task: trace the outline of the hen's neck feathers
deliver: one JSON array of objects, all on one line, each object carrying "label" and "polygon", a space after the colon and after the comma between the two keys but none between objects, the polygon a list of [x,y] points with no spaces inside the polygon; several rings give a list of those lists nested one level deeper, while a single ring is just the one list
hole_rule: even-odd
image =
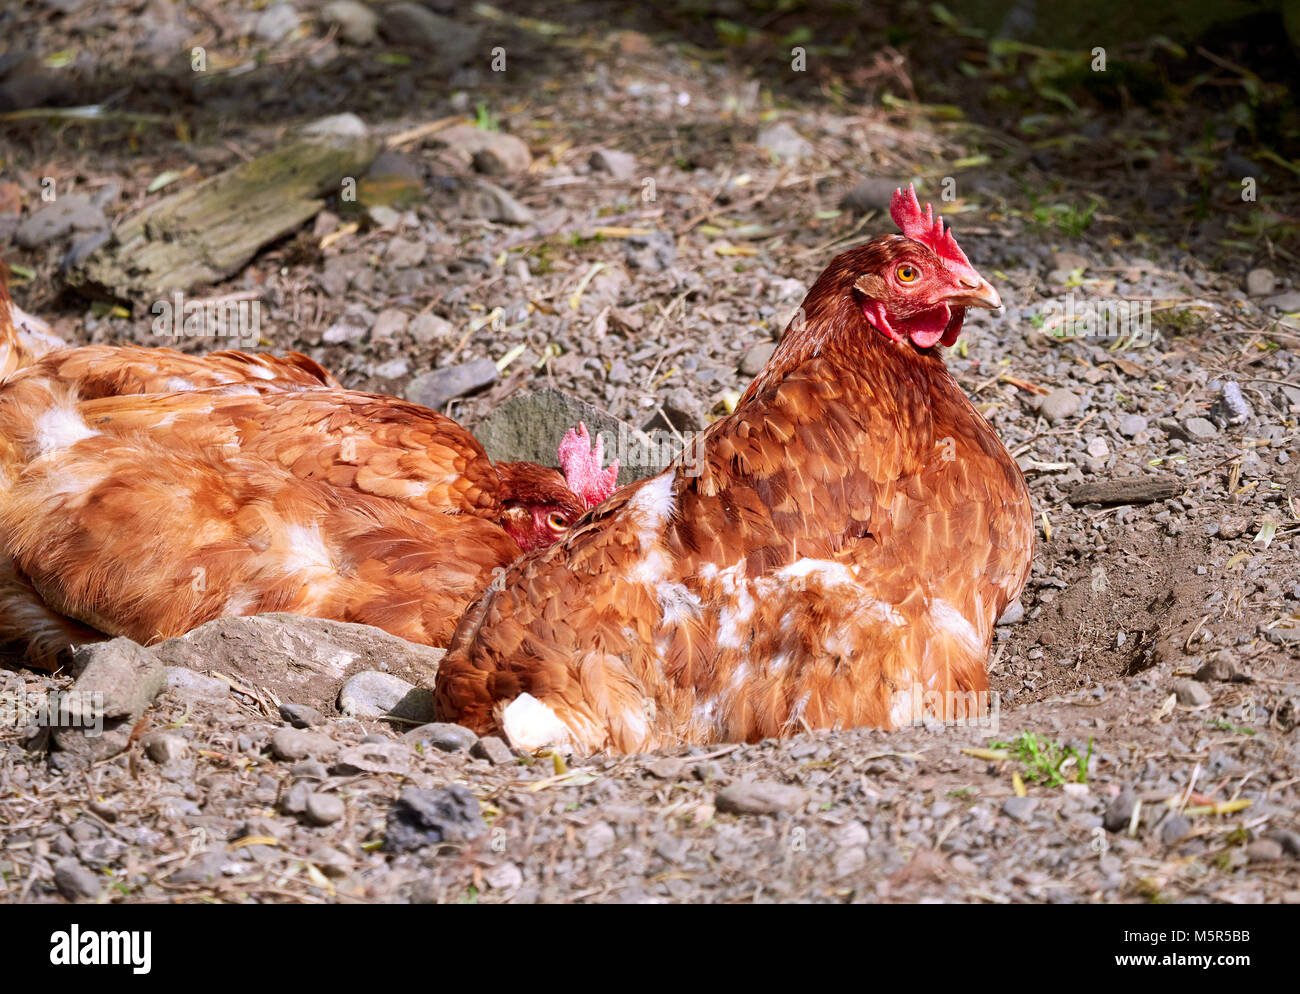
[{"label": "hen's neck feathers", "polygon": [[[892,255],[894,246],[889,241],[879,240],[835,261],[812,286],[795,318],[788,325],[776,350],[742,397],[738,410],[760,402],[761,395],[778,385],[795,370],[814,358],[829,361],[832,365],[891,386],[891,393],[909,408],[911,399],[924,406],[936,391],[945,394],[954,391],[960,394],[937,349],[919,350],[910,343],[894,341],[872,327],[862,311],[859,298],[852,288],[858,272],[883,264]],[[961,321],[964,309],[955,309],[953,321]]]}]

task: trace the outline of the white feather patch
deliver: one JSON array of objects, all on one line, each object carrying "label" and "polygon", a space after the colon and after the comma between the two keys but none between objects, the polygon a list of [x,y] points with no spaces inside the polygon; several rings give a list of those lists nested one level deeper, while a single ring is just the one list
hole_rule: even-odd
[{"label": "white feather patch", "polygon": [[518,751],[533,752],[549,746],[568,744],[570,740],[569,730],[550,708],[528,693],[522,693],[503,709],[500,718],[502,729],[510,745]]},{"label": "white feather patch", "polygon": [[69,406],[58,404],[47,409],[36,418],[34,444],[38,453],[43,455],[50,452],[68,448],[80,441],[100,434],[89,428],[81,416]]},{"label": "white feather patch", "polygon": [[970,621],[949,603],[940,599],[934,599],[929,606],[930,617],[935,628],[944,631],[962,643],[963,647],[973,654],[978,654],[984,650],[983,641]]}]

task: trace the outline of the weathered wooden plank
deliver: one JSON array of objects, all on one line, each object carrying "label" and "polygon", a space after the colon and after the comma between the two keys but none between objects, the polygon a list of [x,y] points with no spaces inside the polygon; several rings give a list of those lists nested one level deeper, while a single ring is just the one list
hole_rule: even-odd
[{"label": "weathered wooden plank", "polygon": [[333,136],[300,139],[206,180],[146,208],[118,224],[109,241],[68,274],[69,285],[86,294],[149,307],[150,302],[175,290],[186,291],[227,278],[245,265],[262,247],[298,229],[324,206],[323,196],[338,190],[344,177],[361,177],[378,150],[378,143],[370,138]]},{"label": "weathered wooden plank", "polygon": [[1186,484],[1176,477],[1168,475],[1153,475],[1137,477],[1114,479],[1082,484],[1069,494],[1068,502],[1075,506],[1093,503],[1107,505],[1149,503],[1174,497],[1186,490]]}]

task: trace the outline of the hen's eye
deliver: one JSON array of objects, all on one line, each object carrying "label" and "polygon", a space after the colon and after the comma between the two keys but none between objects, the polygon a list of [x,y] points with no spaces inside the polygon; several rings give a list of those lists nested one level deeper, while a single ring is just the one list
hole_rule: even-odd
[{"label": "hen's eye", "polygon": [[898,267],[896,274],[898,279],[904,283],[909,283],[915,280],[918,275],[918,271],[915,267],[905,264]]},{"label": "hen's eye", "polygon": [[548,527],[556,531],[562,531],[567,529],[568,523],[564,516],[558,512],[551,512],[547,519]]}]

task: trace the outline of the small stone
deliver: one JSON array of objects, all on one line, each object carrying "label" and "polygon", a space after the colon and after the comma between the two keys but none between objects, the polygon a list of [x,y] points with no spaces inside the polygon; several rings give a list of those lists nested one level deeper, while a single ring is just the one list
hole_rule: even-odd
[{"label": "small stone", "polygon": [[208,883],[221,877],[223,867],[230,861],[226,854],[220,851],[212,851],[204,853],[167,877],[169,883],[176,884]]},{"label": "small stone", "polygon": [[1233,540],[1242,536],[1247,530],[1249,523],[1248,519],[1240,516],[1229,515],[1218,521],[1217,536],[1226,540]]},{"label": "small stone", "polygon": [[99,877],[73,857],[63,857],[56,862],[54,868],[54,880],[56,888],[69,901],[91,900],[99,897],[102,887]]},{"label": "small stone", "polygon": [[94,206],[90,197],[79,194],[65,194],[29,215],[19,225],[13,237],[21,247],[32,249],[72,235],[84,235],[109,229],[108,221],[102,210]]},{"label": "small stone", "polygon": [[1122,418],[1119,423],[1118,429],[1120,434],[1127,438],[1132,438],[1142,432],[1147,430],[1149,423],[1147,418],[1137,414],[1130,414]]},{"label": "small stone", "polygon": [[1218,432],[1217,427],[1208,419],[1200,417],[1194,417],[1185,421],[1182,426],[1186,434],[1193,440],[1205,441],[1214,437]]},{"label": "small stone", "polygon": [[279,760],[293,762],[333,752],[337,749],[337,743],[327,736],[293,728],[280,728],[271,737],[270,748],[272,756]]},{"label": "small stone", "polygon": [[517,890],[523,884],[523,874],[519,867],[513,862],[504,862],[483,870],[483,878],[485,882],[491,889],[506,892]]},{"label": "small stone", "polygon": [[654,852],[667,862],[671,864],[681,864],[689,853],[691,843],[690,839],[664,833],[655,843]]},{"label": "small stone", "polygon": [[1195,679],[1202,682],[1227,682],[1233,680],[1237,673],[1234,657],[1228,650],[1221,650],[1199,667],[1195,675]]},{"label": "small stone", "polygon": [[305,812],[308,819],[316,825],[325,826],[336,822],[342,819],[345,813],[345,803],[337,795],[328,793],[310,793],[306,799]]},{"label": "small stone", "polygon": [[532,211],[518,201],[505,190],[485,180],[481,180],[468,188],[462,199],[462,210],[467,217],[511,224],[528,224],[535,218]]},{"label": "small stone", "polygon": [[636,176],[638,169],[638,164],[635,156],[625,152],[598,148],[589,155],[589,165],[593,170],[606,173],[618,180],[629,180]]},{"label": "small stone", "polygon": [[406,269],[419,267],[427,255],[427,247],[424,242],[419,240],[399,237],[395,237],[389,241],[385,250],[384,259],[386,263],[396,269]]},{"label": "small stone", "polygon": [[766,781],[740,781],[725,788],[716,796],[715,806],[718,811],[736,814],[775,814],[781,812],[794,813],[803,808],[809,801],[808,792],[801,787]]},{"label": "small stone", "polygon": [[372,9],[356,0],[333,0],[321,8],[321,20],[327,25],[338,25],[338,37],[348,43],[355,45],[369,45],[377,39],[378,16]]},{"label": "small stone", "polygon": [[348,776],[360,773],[404,773],[409,769],[412,757],[409,747],[405,743],[386,741],[380,742],[365,742],[342,750],[332,768],[332,772],[338,775]]},{"label": "small stone", "polygon": [[1187,680],[1180,680],[1175,682],[1172,688],[1177,700],[1180,705],[1191,707],[1202,707],[1211,703],[1213,698],[1210,692],[1200,683]]},{"label": "small stone", "polygon": [[369,311],[358,307],[350,307],[322,333],[322,342],[329,344],[338,344],[357,341],[365,337],[367,331],[372,322]]},{"label": "small stone", "polygon": [[482,819],[479,802],[466,787],[456,784],[434,790],[405,787],[389,814],[383,848],[391,852],[408,852],[430,845],[468,841],[483,834],[488,829]]},{"label": "small stone", "polygon": [[1249,843],[1246,847],[1246,854],[1250,862],[1269,862],[1281,859],[1284,853],[1282,844],[1271,838],[1260,838]]},{"label": "small stone", "polygon": [[1223,383],[1220,389],[1220,395],[1214,406],[1214,413],[1223,423],[1234,426],[1245,424],[1253,417],[1253,410],[1243,394],[1240,385],[1237,381],[1230,380]]},{"label": "small stone", "polygon": [[1294,291],[1270,297],[1263,301],[1264,305],[1276,308],[1286,313],[1300,312],[1300,291]]},{"label": "small stone", "polygon": [[290,774],[293,778],[321,782],[327,778],[327,772],[325,767],[319,760],[307,759],[296,763],[290,767]]},{"label": "small stone", "polygon": [[479,46],[482,36],[482,27],[465,25],[459,21],[439,15],[419,4],[410,2],[388,4],[383,10],[379,28],[384,39],[393,44],[421,49],[433,55],[433,65],[429,67],[444,72],[450,72],[465,64],[479,53]]},{"label": "small stone", "polygon": [[400,716],[427,722],[433,715],[433,703],[430,691],[415,686],[397,676],[379,671],[368,670],[359,672],[348,679],[340,693],[338,704],[341,713],[352,717],[377,718],[402,712]]},{"label": "small stone", "polygon": [[515,755],[501,738],[494,736],[488,736],[479,739],[471,749],[471,754],[476,757],[488,760],[492,765],[507,765],[515,762]]},{"label": "small stone", "polygon": [[1164,845],[1170,846],[1174,845],[1186,837],[1190,832],[1192,827],[1190,822],[1186,817],[1179,815],[1173,815],[1165,820],[1161,828],[1161,839]]},{"label": "small stone", "polygon": [[452,723],[435,722],[420,726],[405,733],[402,739],[412,746],[424,744],[448,753],[461,752],[471,749],[478,740],[478,736],[468,728]]},{"label": "small stone", "polygon": [[399,379],[407,375],[410,370],[410,363],[403,357],[398,357],[380,364],[374,368],[374,376],[385,379]]},{"label": "small stone", "polygon": [[1286,854],[1295,857],[1300,857],[1300,833],[1287,829],[1279,828],[1269,832],[1265,837],[1278,843]]},{"label": "small stone", "polygon": [[665,271],[673,266],[676,260],[677,251],[675,239],[670,233],[656,230],[646,234],[629,236],[624,242],[624,253],[626,265],[629,269],[652,273]]},{"label": "small stone", "polygon": [[1025,614],[1025,610],[1021,601],[1017,599],[1008,604],[996,622],[997,626],[1008,626],[1018,624],[1024,619]]},{"label": "small stone", "polygon": [[[862,215],[870,211],[888,212],[892,196],[895,190],[908,185],[902,180],[883,178],[868,178],[861,180],[844,195],[839,206]],[[803,297],[802,289],[798,296]]]},{"label": "small stone", "polygon": [[764,369],[776,348],[776,343],[764,342],[751,347],[745,354],[740,363],[740,371],[743,375],[752,377],[757,375]]},{"label": "small stone", "polygon": [[672,757],[663,757],[647,765],[646,770],[653,776],[660,779],[678,779],[686,768],[686,760]]},{"label": "small stone", "polygon": [[311,850],[308,856],[308,861],[322,871],[326,876],[337,879],[343,877],[351,870],[353,862],[347,854],[331,846],[325,845],[320,845]]},{"label": "small stone", "polygon": [[302,127],[303,135],[328,137],[363,138],[368,134],[368,129],[363,120],[351,112],[346,112],[320,118]]},{"label": "small stone", "polygon": [[771,156],[782,161],[793,162],[805,158],[813,152],[812,145],[789,124],[785,122],[777,122],[761,128],[757,138],[757,145]]},{"label": "small stone", "polygon": [[456,334],[456,326],[438,315],[431,313],[424,313],[411,320],[408,326],[408,331],[417,343],[425,345],[437,344],[448,341]]},{"label": "small stone", "polygon": [[1095,436],[1087,442],[1085,450],[1089,455],[1095,459],[1104,459],[1109,456],[1110,452],[1109,447],[1105,439],[1099,436]]},{"label": "small stone", "polygon": [[406,314],[401,310],[394,308],[389,308],[381,311],[376,317],[375,321],[370,330],[371,340],[390,339],[400,334],[406,329],[408,321]]},{"label": "small stone", "polygon": [[1275,277],[1271,270],[1264,268],[1255,268],[1248,273],[1246,279],[1246,291],[1249,296],[1256,297],[1264,297],[1272,293],[1275,286]]},{"label": "small stone", "polygon": [[327,719],[320,711],[308,705],[293,703],[285,703],[280,706],[279,711],[281,718],[289,723],[295,728],[301,729],[317,726],[325,723]]},{"label": "small stone", "polygon": [[616,840],[616,835],[612,826],[605,822],[598,822],[589,826],[580,833],[578,837],[583,846],[584,857],[589,860],[594,859],[608,851],[614,844]]},{"label": "small stone", "polygon": [[285,3],[277,3],[264,9],[255,20],[253,28],[253,35],[260,40],[272,44],[278,43],[294,31],[299,26],[299,15],[292,5]]},{"label": "small stone", "polygon": [[1001,812],[1016,821],[1027,824],[1032,818],[1033,813],[1039,802],[1034,798],[1015,796],[1006,798],[1001,807]]},{"label": "small stone", "polygon": [[1081,399],[1075,394],[1066,388],[1057,388],[1041,398],[1038,407],[1038,413],[1047,420],[1054,423],[1076,415],[1081,407]]},{"label": "small stone", "polygon": [[1103,825],[1109,832],[1119,832],[1127,829],[1137,804],[1137,795],[1131,788],[1124,788],[1109,804],[1103,816]]},{"label": "small stone", "polygon": [[142,743],[147,754],[156,764],[163,765],[180,760],[186,757],[189,752],[189,744],[185,739],[178,735],[166,732],[155,732],[145,736]]},{"label": "small stone", "polygon": [[499,374],[496,364],[489,359],[477,359],[469,362],[437,369],[417,376],[406,386],[405,398],[430,409],[439,410],[450,400],[482,389],[496,382]]},{"label": "small stone", "polygon": [[279,809],[282,814],[294,816],[302,814],[306,811],[307,801],[312,792],[310,784],[306,782],[296,782],[280,797]]},{"label": "small stone", "polygon": [[466,124],[458,125],[445,129],[434,136],[435,140],[446,146],[450,153],[467,165],[472,164],[477,171],[486,175],[497,176],[526,172],[531,164],[531,154],[526,143],[516,136],[504,132],[487,130]]}]

